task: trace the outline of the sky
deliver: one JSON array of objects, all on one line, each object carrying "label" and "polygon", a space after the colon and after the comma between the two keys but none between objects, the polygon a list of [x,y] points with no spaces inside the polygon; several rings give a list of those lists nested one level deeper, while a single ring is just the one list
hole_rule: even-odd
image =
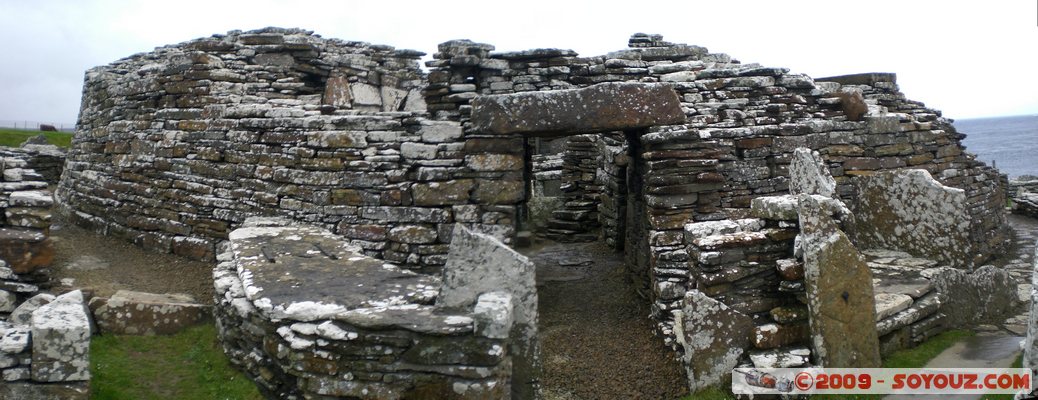
[{"label": "sky", "polygon": [[236,29],[247,30],[271,26],[308,28],[325,37],[372,42],[433,53],[440,42],[463,38],[495,45],[499,52],[547,47],[572,49],[587,57],[625,48],[629,35],[636,32],[663,34],[666,41],[704,46],[714,52],[724,52],[746,63],[754,62],[819,77],[865,72],[896,72],[901,90],[910,98],[943,111],[945,116],[958,119],[1038,113],[1038,2],[1029,0],[949,1],[910,0],[826,1],[563,1],[392,1],[234,1],[0,0],[0,55],[0,122],[14,120],[72,124],[78,115],[84,72],[90,68],[157,47]]}]

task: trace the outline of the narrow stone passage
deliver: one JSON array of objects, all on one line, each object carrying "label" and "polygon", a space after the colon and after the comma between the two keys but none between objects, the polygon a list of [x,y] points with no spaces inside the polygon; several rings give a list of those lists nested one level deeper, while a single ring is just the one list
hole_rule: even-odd
[{"label": "narrow stone passage", "polygon": [[541,346],[544,369],[541,388],[545,399],[620,399],[624,398],[675,399],[687,394],[687,382],[674,353],[664,347],[660,338],[652,334],[648,300],[639,296],[625,275],[623,255],[598,242],[577,244],[551,244],[522,251],[537,264]]}]

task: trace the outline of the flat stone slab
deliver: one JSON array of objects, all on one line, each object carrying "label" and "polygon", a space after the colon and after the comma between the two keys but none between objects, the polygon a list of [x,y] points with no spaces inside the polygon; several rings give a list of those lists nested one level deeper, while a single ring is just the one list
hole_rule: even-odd
[{"label": "flat stone slab", "polygon": [[913,298],[907,295],[901,294],[879,293],[875,295],[876,322],[880,321],[897,313],[906,309],[911,306],[913,302]]},{"label": "flat stone slab", "polygon": [[519,133],[537,135],[592,133],[645,128],[660,125],[671,125],[684,123],[686,119],[676,92],[669,85],[637,83],[602,83],[581,89],[577,89],[480,96],[473,100],[472,120],[473,130],[480,133],[507,134]]},{"label": "flat stone slab", "polygon": [[90,301],[90,306],[97,324],[101,331],[106,333],[140,335],[165,335],[177,333],[188,327],[199,324],[208,318],[210,308],[196,302],[191,296],[182,294],[158,294],[121,290],[109,298],[95,298]]},{"label": "flat stone slab", "polygon": [[[434,277],[418,274],[361,254],[361,249],[349,244],[342,238],[322,229],[307,226],[264,226],[254,223],[230,233],[231,248],[246,297],[271,318],[310,321],[320,319],[332,319],[351,310],[429,304],[435,299],[440,282]],[[274,225],[282,222],[270,222]]]}]

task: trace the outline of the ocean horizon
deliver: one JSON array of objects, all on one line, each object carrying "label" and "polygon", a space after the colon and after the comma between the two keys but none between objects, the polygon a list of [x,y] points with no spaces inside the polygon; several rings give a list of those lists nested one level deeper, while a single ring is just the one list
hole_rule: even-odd
[{"label": "ocean horizon", "polygon": [[1038,115],[1012,116],[963,119],[956,120],[953,124],[959,132],[967,135],[963,141],[966,151],[976,155],[978,160],[994,166],[1011,178],[1027,175],[1038,176]]}]

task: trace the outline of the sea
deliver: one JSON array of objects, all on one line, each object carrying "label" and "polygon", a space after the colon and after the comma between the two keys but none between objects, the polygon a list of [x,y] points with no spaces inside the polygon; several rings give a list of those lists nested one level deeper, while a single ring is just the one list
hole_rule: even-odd
[{"label": "sea", "polygon": [[1001,172],[1006,174],[1011,178],[1019,177],[1023,175],[1038,176],[1038,115],[1016,116],[956,120],[953,124],[959,132],[968,135],[963,141],[967,151],[976,155],[978,159],[990,165],[994,164]]}]

